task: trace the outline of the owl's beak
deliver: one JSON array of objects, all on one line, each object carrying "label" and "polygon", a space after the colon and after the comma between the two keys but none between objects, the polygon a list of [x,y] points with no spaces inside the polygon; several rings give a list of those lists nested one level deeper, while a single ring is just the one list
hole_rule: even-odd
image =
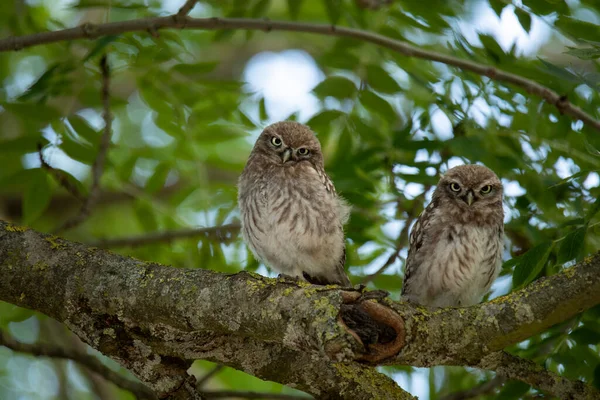
[{"label": "owl's beak", "polygon": [[292,149],[288,148],[286,148],[282,154],[282,163],[286,163],[290,158],[292,154]]},{"label": "owl's beak", "polygon": [[469,190],[467,193],[466,197],[466,201],[469,206],[471,206],[474,200],[474,195],[472,190]]}]

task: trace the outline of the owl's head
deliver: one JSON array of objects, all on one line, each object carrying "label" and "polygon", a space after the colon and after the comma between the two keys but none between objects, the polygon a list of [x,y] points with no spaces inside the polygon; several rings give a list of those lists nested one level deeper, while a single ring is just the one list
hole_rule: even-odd
[{"label": "owl's head", "polygon": [[457,205],[463,210],[480,210],[485,209],[491,206],[501,206],[503,191],[502,183],[494,172],[485,166],[477,165],[462,165],[449,169],[441,178],[435,192],[434,197],[441,199],[449,199],[453,204]]},{"label": "owl's head", "polygon": [[307,126],[297,122],[289,121],[283,121],[271,125],[265,128],[259,137],[252,152],[259,155],[270,162],[286,165],[291,165],[300,162],[307,161],[315,165],[323,166],[323,159],[320,144],[313,131]]}]

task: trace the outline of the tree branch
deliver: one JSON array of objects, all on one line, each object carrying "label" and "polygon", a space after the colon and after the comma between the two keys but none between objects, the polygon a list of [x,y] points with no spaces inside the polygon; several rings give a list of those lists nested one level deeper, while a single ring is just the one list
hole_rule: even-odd
[{"label": "tree branch", "polygon": [[239,231],[240,227],[239,223],[224,224],[225,225],[202,228],[184,229],[173,231],[167,231],[151,233],[144,235],[128,237],[101,239],[91,244],[94,246],[106,248],[111,247],[130,247],[141,246],[154,243],[163,242],[170,242],[177,239],[182,239],[196,237],[215,239],[222,242],[227,242],[233,240]]},{"label": "tree branch", "polygon": [[529,360],[520,358],[505,352],[499,352],[486,356],[476,366],[483,369],[495,370],[498,375],[507,378],[520,380],[532,386],[561,399],[596,399],[600,398],[600,392],[591,386],[586,385],[580,381],[572,381],[551,372]]},{"label": "tree branch", "polygon": [[204,396],[209,399],[224,398],[248,399],[275,400],[310,400],[311,397],[295,395],[272,393],[245,392],[241,391],[211,391],[209,392],[203,392]]},{"label": "tree branch", "polygon": [[184,4],[178,11],[177,15],[180,16],[186,16],[193,9],[196,4],[198,0],[187,0]]},{"label": "tree branch", "polygon": [[[366,350],[357,335],[339,319],[342,306],[352,305],[360,293],[328,287],[281,281],[245,272],[229,275],[201,269],[180,269],[140,261],[5,223],[0,221],[0,300],[42,312],[64,323],[88,344],[121,363],[154,389],[159,396],[177,390],[188,377],[185,372],[194,359],[204,359],[236,368],[255,376],[295,387],[319,398],[331,396],[344,399],[413,398],[390,379],[364,364],[400,364],[417,366],[464,365],[496,369],[502,374],[503,364],[490,355],[523,340],[600,303],[600,253],[551,277],[541,279],[523,289],[487,303],[471,307],[432,310],[386,299],[382,304],[370,300],[358,304],[373,318],[393,329],[396,337],[389,343],[377,343]],[[548,391],[557,387],[541,382]]]},{"label": "tree branch", "polygon": [[41,343],[31,344],[21,343],[10,337],[5,333],[0,330],[0,345],[17,352],[26,353],[36,356],[42,356],[65,359],[69,359],[81,364],[91,371],[95,372],[116,385],[121,388],[131,392],[139,399],[158,400],[157,396],[149,388],[142,384],[128,379],[107,367],[98,359],[92,355],[82,353],[71,348],[61,347],[57,347],[50,344]]},{"label": "tree branch", "polygon": [[529,79],[483,64],[419,48],[402,41],[392,39],[388,37],[362,30],[332,25],[239,18],[205,18],[197,19],[176,14],[172,16],[141,19],[94,25],[87,23],[75,28],[18,36],[13,36],[0,40],[0,51],[15,51],[37,45],[84,38],[93,39],[104,36],[137,31],[155,32],[165,28],[210,30],[235,29],[273,31],[286,31],[312,33],[331,36],[348,37],[378,45],[408,57],[414,57],[439,62],[481,75],[491,79],[520,87],[529,93],[544,99],[555,107],[562,113],[581,120],[586,124],[600,131],[600,121],[573,104],[564,96],[557,93],[549,88]]},{"label": "tree branch", "polygon": [[102,77],[102,90],[101,95],[104,109],[103,116],[105,124],[99,145],[98,153],[92,167],[92,184],[89,193],[77,215],[70,219],[55,230],[59,232],[73,228],[79,225],[87,218],[98,199],[100,190],[100,180],[104,170],[104,166],[108,149],[110,144],[112,128],[112,116],[110,110],[110,94],[109,90],[110,82],[110,72],[107,57],[105,54],[100,61],[100,66]]}]

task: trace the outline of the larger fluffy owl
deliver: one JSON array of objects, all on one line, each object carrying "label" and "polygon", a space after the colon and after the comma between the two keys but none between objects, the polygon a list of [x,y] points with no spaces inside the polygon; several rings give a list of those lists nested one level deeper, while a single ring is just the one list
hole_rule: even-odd
[{"label": "larger fluffy owl", "polygon": [[349,216],[349,207],[336,193],[333,183],[325,172],[320,144],[314,133],[307,126],[294,122],[280,122],[266,127],[257,140],[238,183],[238,199],[241,215],[243,237],[256,258],[282,274],[303,279],[316,284],[337,284],[349,287],[350,282],[344,270],[345,250],[343,227]]},{"label": "larger fluffy owl", "polygon": [[403,298],[415,303],[434,307],[467,306],[479,303],[499,273],[503,248],[503,187],[495,173],[486,167],[478,165],[463,165],[448,170],[441,178],[433,194],[432,200],[419,217],[412,229],[403,286]]}]

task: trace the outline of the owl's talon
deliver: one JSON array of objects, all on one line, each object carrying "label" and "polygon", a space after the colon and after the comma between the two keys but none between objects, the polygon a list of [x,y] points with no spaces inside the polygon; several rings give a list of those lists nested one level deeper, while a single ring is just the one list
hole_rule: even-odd
[{"label": "owl's talon", "polygon": [[284,282],[295,283],[295,284],[302,280],[298,277],[296,276],[286,275],[288,274],[279,273],[277,279],[283,280]]},{"label": "owl's talon", "polygon": [[389,296],[389,292],[388,292],[384,290],[374,290],[370,291],[367,291],[362,293],[361,297],[357,301],[360,302],[373,299],[379,302]]}]

